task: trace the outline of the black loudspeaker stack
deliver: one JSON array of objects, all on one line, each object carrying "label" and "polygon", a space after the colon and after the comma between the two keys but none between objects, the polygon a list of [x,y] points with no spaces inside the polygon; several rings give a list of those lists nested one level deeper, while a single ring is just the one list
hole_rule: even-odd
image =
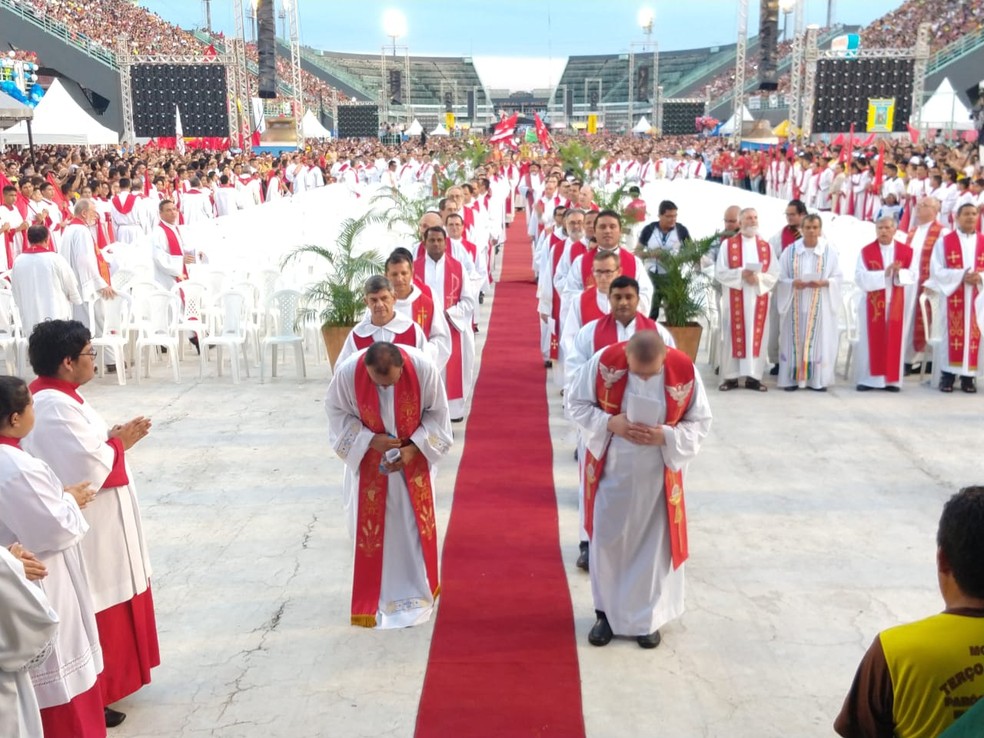
[{"label": "black loudspeaker stack", "polygon": [[277,98],[276,51],[276,32],[274,0],[258,0],[256,7],[257,27],[258,65],[258,97],[263,98]]},{"label": "black loudspeaker stack", "polygon": [[759,90],[775,91],[778,87],[777,67],[779,15],[779,0],[761,0],[760,11],[759,52]]},{"label": "black loudspeaker stack", "polygon": [[470,121],[475,119],[475,90],[469,90],[466,94],[467,113],[467,117]]}]

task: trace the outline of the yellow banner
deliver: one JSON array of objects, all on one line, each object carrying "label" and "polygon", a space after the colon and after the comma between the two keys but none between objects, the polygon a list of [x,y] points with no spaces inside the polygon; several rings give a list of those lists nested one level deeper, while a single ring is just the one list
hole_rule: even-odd
[{"label": "yellow banner", "polygon": [[450,132],[455,126],[455,114],[450,112],[445,114],[445,126]]},{"label": "yellow banner", "polygon": [[868,99],[867,129],[866,127],[867,132],[888,133],[892,132],[894,126],[895,98],[885,99]]},{"label": "yellow banner", "polygon": [[587,120],[587,133],[592,134],[597,134],[597,124],[598,122],[596,114],[589,114]]}]

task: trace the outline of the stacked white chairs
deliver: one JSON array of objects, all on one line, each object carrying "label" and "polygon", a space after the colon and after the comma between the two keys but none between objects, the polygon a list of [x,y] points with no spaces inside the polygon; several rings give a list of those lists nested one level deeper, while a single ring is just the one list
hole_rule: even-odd
[{"label": "stacked white chairs", "polygon": [[26,362],[27,340],[23,335],[19,314],[8,283],[0,281],[0,346],[6,366],[7,373],[23,376]]},{"label": "stacked white chairs", "polygon": [[[113,349],[116,359],[116,372],[119,385],[126,385],[126,361],[125,352],[128,340],[129,316],[131,305],[131,297],[124,293],[118,293],[112,298],[105,298],[98,296],[88,303],[89,323],[94,328],[91,344],[98,351],[100,372],[105,377],[106,367],[106,349]],[[100,333],[95,334],[96,319],[95,317],[97,304],[102,307],[103,323]]]},{"label": "stacked white chairs", "polygon": [[920,383],[925,379],[927,362],[933,361],[933,368],[930,380],[930,386],[938,388],[941,369],[938,362],[933,360],[936,348],[942,341],[941,332],[942,323],[939,301],[935,297],[924,291],[918,298],[918,307],[922,320],[926,347],[923,353],[920,371]]},{"label": "stacked white chairs", "polygon": [[208,347],[215,346],[218,377],[222,375],[222,349],[227,348],[230,354],[231,372],[233,383],[239,383],[240,378],[237,348],[242,351],[247,377],[249,377],[249,359],[247,351],[248,325],[249,318],[248,313],[247,298],[242,292],[228,291],[219,295],[215,300],[210,311],[209,332],[200,342],[201,354],[201,370],[204,374],[205,356]]},{"label": "stacked white chairs", "polygon": [[[170,362],[175,383],[180,383],[180,372],[178,360],[179,348],[179,338],[175,329],[176,304],[174,296],[166,290],[160,288],[156,290],[134,294],[134,313],[140,313],[135,349],[136,353],[136,377],[139,384],[142,370],[144,377],[149,377],[150,353],[152,349],[165,348]],[[145,350],[147,354],[147,362],[144,366],[143,359]]]},{"label": "stacked white chairs", "polygon": [[295,366],[298,379],[306,378],[306,369],[304,357],[303,336],[298,329],[298,322],[302,295],[295,290],[279,290],[272,295],[270,306],[272,318],[268,332],[262,343],[262,350],[260,356],[260,374],[261,384],[265,379],[265,363],[267,347],[271,349],[272,377],[277,377],[277,352],[279,346],[294,346]]},{"label": "stacked white chairs", "polygon": [[204,283],[189,279],[175,284],[170,291],[180,306],[174,325],[174,329],[179,341],[179,358],[183,358],[184,343],[181,339],[189,334],[195,336],[202,352],[201,365],[201,372],[203,376],[206,357],[203,348],[203,340],[207,334],[208,304],[208,286]]},{"label": "stacked white chairs", "polygon": [[261,363],[261,350],[260,339],[261,333],[265,333],[267,324],[264,305],[259,302],[259,289],[252,282],[242,281],[232,285],[230,290],[242,293],[246,300],[246,306],[248,319],[246,328],[249,340],[253,347],[257,365]]}]

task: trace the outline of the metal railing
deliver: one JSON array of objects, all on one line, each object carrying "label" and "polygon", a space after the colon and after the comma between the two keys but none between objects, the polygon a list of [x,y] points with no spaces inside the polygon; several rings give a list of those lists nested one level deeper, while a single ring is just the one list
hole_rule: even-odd
[{"label": "metal railing", "polygon": [[63,23],[50,17],[30,3],[25,0],[18,2],[14,0],[0,0],[0,6],[68,44],[95,60],[115,69],[119,69],[115,54],[100,43],[81,33],[75,32]]},{"label": "metal railing", "polygon": [[931,75],[948,65],[984,46],[984,26],[976,31],[965,35],[941,49],[931,58],[927,68],[927,76]]},{"label": "metal railing", "polygon": [[301,52],[302,58],[308,61],[352,88],[356,90],[369,99],[373,99],[378,95],[378,91],[373,92],[367,89],[364,82],[356,76],[336,65],[328,61],[329,57],[314,52],[306,48],[302,47]]},{"label": "metal railing", "polygon": [[[677,81],[673,87],[667,88],[668,94],[676,94],[686,90],[692,85],[701,79],[713,74],[730,65],[733,66],[735,61],[735,48],[729,52],[722,54],[719,58],[710,63],[698,67]],[[748,44],[748,50],[754,49],[758,47],[758,38],[757,36]]]}]

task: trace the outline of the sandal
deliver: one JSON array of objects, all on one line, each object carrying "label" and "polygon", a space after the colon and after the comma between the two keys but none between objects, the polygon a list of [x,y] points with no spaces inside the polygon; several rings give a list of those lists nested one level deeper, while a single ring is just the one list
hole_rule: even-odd
[{"label": "sandal", "polygon": [[961,377],[961,390],[966,393],[976,393],[977,391],[975,379],[974,377]]},{"label": "sandal", "polygon": [[730,379],[725,381],[717,388],[721,391],[729,391],[738,388],[739,384],[738,379]]},{"label": "sandal", "polygon": [[746,389],[761,392],[767,392],[768,388],[764,385],[759,380],[751,378],[747,378],[744,385]]},{"label": "sandal", "polygon": [[954,389],[955,378],[953,374],[944,372],[939,381],[939,390],[944,393],[952,393]]}]

